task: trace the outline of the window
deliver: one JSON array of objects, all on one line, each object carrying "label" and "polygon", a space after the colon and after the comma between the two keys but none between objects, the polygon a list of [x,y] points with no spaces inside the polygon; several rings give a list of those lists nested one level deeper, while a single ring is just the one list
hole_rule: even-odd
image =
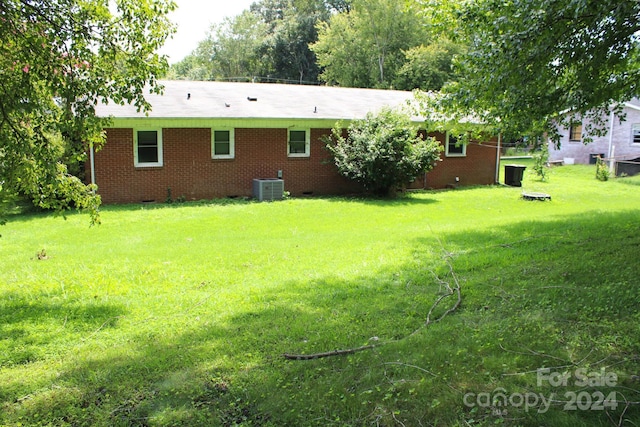
[{"label": "window", "polygon": [[448,157],[462,157],[466,156],[466,144],[459,142],[459,138],[451,135],[447,131],[446,138],[446,148],[445,155]]},{"label": "window", "polygon": [[305,130],[289,130],[288,145],[288,157],[310,157],[310,148],[309,131]]},{"label": "window", "polygon": [[632,127],[632,143],[635,144],[640,144],[640,124],[634,124]]},{"label": "window", "polygon": [[145,167],[162,166],[162,130],[138,130],[134,132],[134,164],[138,167]]},{"label": "window", "polygon": [[569,136],[569,140],[572,141],[581,141],[582,137],[582,125],[580,124],[574,124],[570,127]]},{"label": "window", "polygon": [[230,159],[234,158],[234,132],[231,128],[227,130],[212,130],[212,158],[217,159]]}]

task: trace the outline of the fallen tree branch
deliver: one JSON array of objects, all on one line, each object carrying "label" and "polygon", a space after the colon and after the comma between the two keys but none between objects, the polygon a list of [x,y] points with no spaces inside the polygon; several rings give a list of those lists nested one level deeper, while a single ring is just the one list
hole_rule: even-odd
[{"label": "fallen tree branch", "polygon": [[[444,281],[437,277],[437,279],[446,286],[447,293],[440,296],[434,303],[428,313],[424,326],[428,326],[430,323],[435,323],[441,321],[444,317],[453,312],[458,308],[461,303],[462,298],[461,291],[461,286],[450,261],[450,256],[445,257],[450,273],[455,285],[453,289],[448,282]],[[431,317],[433,311],[439,304],[441,300],[454,294],[457,294],[457,299],[453,306],[452,306],[436,319],[432,322]]]},{"label": "fallen tree branch", "polygon": [[[284,353],[283,357],[288,360],[310,360],[334,356],[350,354],[375,348],[391,342],[396,342],[414,335],[432,323],[436,323],[459,308],[462,300],[461,287],[460,283],[451,262],[452,254],[446,251],[439,239],[438,240],[445,254],[444,258],[449,268],[449,273],[454,283],[453,287],[448,281],[442,279],[434,273],[435,280],[445,287],[446,291],[435,300],[428,312],[424,324],[410,334],[397,340],[394,340],[347,349],[309,354],[296,354]],[[453,295],[457,296],[455,303],[434,320],[431,318],[435,309],[438,307],[443,300]]]},{"label": "fallen tree branch", "polygon": [[283,356],[285,359],[292,360],[309,360],[341,355],[351,354],[362,351],[374,348],[377,346],[372,344],[354,348],[318,353],[304,355],[302,354],[294,354],[284,353]]},{"label": "fallen tree branch", "polygon": [[630,402],[626,402],[625,408],[623,410],[618,419],[619,420],[614,420],[609,411],[605,411],[607,416],[614,426],[620,427],[623,426],[623,422],[626,421],[624,417],[630,405]]}]

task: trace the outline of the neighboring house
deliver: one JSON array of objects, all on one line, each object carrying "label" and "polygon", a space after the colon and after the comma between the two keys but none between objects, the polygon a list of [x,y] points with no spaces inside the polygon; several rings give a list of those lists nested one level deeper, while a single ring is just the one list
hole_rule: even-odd
[{"label": "neighboring house", "polygon": [[568,129],[561,127],[560,132],[562,136],[560,149],[549,147],[549,160],[587,164],[595,162],[595,156],[601,156],[607,159],[613,158],[617,161],[630,160],[640,158],[640,100],[636,99],[624,104],[623,113],[623,122],[618,115],[612,114],[605,121],[607,128],[607,135],[600,137],[595,135],[592,142],[585,144],[583,131],[588,123],[576,123]]},{"label": "neighboring house", "polygon": [[[285,190],[294,195],[344,194],[362,192],[359,185],[340,176],[321,137],[329,134],[336,122],[342,121],[345,129],[351,120],[364,118],[367,112],[375,112],[386,106],[395,107],[406,105],[413,93],[400,91],[308,86],[219,82],[164,81],[164,95],[147,95],[153,110],[146,115],[136,111],[135,107],[113,104],[97,106],[98,116],[112,117],[111,125],[106,130],[106,143],[87,163],[87,177],[97,184],[103,203],[124,203],[166,200],[169,194],[189,200],[251,196],[254,178],[283,178]],[[446,145],[447,135],[437,132],[436,136],[445,146],[442,159],[433,170],[413,182],[410,188],[442,188],[457,182],[461,185],[493,184],[496,176],[496,145],[491,143],[456,146],[453,139]]]}]

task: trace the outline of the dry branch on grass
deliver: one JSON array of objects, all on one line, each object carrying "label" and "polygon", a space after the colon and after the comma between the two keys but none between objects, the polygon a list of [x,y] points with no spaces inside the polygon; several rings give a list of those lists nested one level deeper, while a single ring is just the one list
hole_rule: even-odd
[{"label": "dry branch on grass", "polygon": [[361,351],[371,349],[377,346],[375,345],[366,345],[364,346],[341,350],[328,351],[328,352],[310,354],[306,355],[296,354],[292,354],[284,353],[283,355],[286,359],[293,360],[309,360],[316,359],[333,356],[351,354]]},{"label": "dry branch on grass", "polygon": [[[375,348],[391,342],[396,342],[414,335],[431,324],[441,321],[443,318],[457,310],[462,301],[461,286],[451,262],[452,255],[448,252],[444,250],[445,254],[444,259],[448,266],[453,285],[448,281],[442,279],[433,271],[434,278],[444,287],[445,292],[436,299],[428,311],[424,324],[410,334],[398,340],[393,340],[352,348],[309,354],[298,354],[284,353],[283,358],[290,360],[310,360],[327,357],[351,354],[358,352]],[[456,297],[455,303],[434,320],[431,319],[434,312],[444,300],[452,296]]]}]

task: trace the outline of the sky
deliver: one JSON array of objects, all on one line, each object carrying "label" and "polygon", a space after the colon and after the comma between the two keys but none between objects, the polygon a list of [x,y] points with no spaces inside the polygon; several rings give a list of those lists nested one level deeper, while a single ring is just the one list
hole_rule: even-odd
[{"label": "sky", "polygon": [[170,14],[170,19],[177,24],[177,31],[172,38],[166,42],[160,53],[168,55],[170,64],[178,62],[195,49],[200,41],[204,39],[211,25],[220,23],[226,17],[234,17],[250,7],[255,0],[174,0],[179,8]]}]

